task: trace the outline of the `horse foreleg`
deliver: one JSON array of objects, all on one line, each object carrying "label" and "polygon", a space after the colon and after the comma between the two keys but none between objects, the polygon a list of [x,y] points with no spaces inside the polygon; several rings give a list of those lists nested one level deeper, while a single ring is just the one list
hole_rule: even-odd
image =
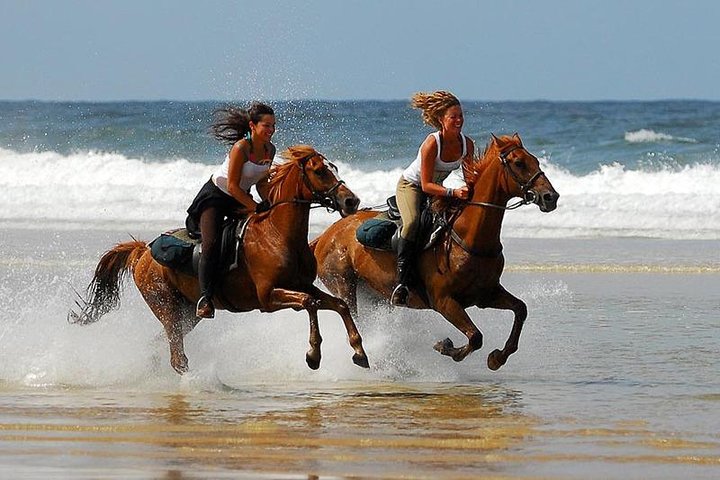
[{"label": "horse foreleg", "polygon": [[262,311],[268,312],[272,312],[288,308],[298,311],[301,310],[307,310],[313,308],[317,309],[317,300],[308,293],[279,288],[272,288],[266,295],[258,295],[261,299],[261,303]]},{"label": "horse foreleg", "polygon": [[447,338],[435,344],[434,349],[444,355],[449,356],[457,362],[461,361],[474,351],[482,348],[483,338],[482,333],[479,331],[460,304],[450,297],[447,297],[435,302],[435,310],[437,311],[468,338],[468,343],[461,347],[455,347],[451,339]]},{"label": "horse foreleg", "polygon": [[312,348],[313,330],[317,332],[317,339],[319,339],[319,330],[317,324],[317,309],[334,310],[342,316],[348,334],[350,343],[355,351],[353,362],[360,366],[369,367],[366,354],[363,349],[361,339],[346,303],[342,300],[326,293],[313,285],[309,288],[311,293],[307,293],[277,288],[272,289],[267,296],[261,297],[267,299],[262,304],[262,311],[271,312],[287,308],[291,308],[295,310],[307,310],[310,316],[311,334],[311,346]]},{"label": "horse foreleg", "polygon": [[351,346],[355,352],[352,359],[355,364],[364,368],[369,368],[369,364],[368,359],[363,347],[361,337],[354,321],[349,307],[344,300],[330,295],[316,287],[313,287],[312,294],[319,301],[318,308],[324,310],[330,310],[334,311],[340,315],[342,319],[348,335],[348,339]]},{"label": "horse foreleg", "polygon": [[320,347],[322,342],[322,338],[320,334],[317,311],[316,309],[308,310],[310,329],[310,336],[309,340],[310,348],[306,354],[306,362],[309,367],[314,370],[319,369],[321,358],[321,351]]},{"label": "horse foreleg", "polygon": [[[487,361],[488,368],[492,370],[496,370],[506,363],[509,356],[518,350],[520,335],[525,321],[527,317],[527,306],[523,301],[509,293],[504,288],[500,287],[500,291],[494,299],[485,306],[492,308],[510,310],[514,312],[514,319],[511,332],[502,350],[495,349],[489,355]],[[484,306],[477,305],[481,308]]]},{"label": "horse foreleg", "polygon": [[262,311],[271,312],[287,308],[291,308],[295,310],[300,310],[304,309],[308,311],[310,327],[310,339],[309,337],[310,349],[306,354],[306,362],[309,367],[314,370],[319,368],[321,357],[321,352],[320,347],[322,340],[319,330],[317,311],[319,302],[307,293],[277,288],[273,288],[264,295],[258,295],[262,300]]}]

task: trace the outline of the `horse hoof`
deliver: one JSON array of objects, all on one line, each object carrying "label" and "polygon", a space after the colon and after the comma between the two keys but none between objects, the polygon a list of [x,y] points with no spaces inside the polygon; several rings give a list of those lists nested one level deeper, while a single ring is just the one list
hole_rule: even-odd
[{"label": "horse hoof", "polygon": [[352,359],[355,364],[363,368],[369,368],[369,362],[367,357],[364,353],[360,354],[357,353],[353,355]]},{"label": "horse hoof", "polygon": [[493,351],[488,355],[487,364],[488,368],[494,371],[498,370],[504,364],[506,360],[502,356],[502,352],[497,349]]},{"label": "horse hoof", "polygon": [[312,355],[308,352],[306,355],[306,362],[309,368],[313,370],[315,370],[319,369],[320,365],[320,361],[321,359],[319,355],[316,357]]},{"label": "horse hoof", "polygon": [[171,354],[171,362],[170,360],[171,365],[176,372],[181,375],[185,373],[189,370],[188,365],[188,358],[183,354],[179,354],[181,355],[173,356]]},{"label": "horse hoof", "polygon": [[446,338],[446,339],[439,341],[435,344],[433,348],[440,353],[444,355],[449,355],[449,351],[454,350],[454,344],[450,338]]},{"label": "horse hoof", "polygon": [[187,373],[189,369],[188,366],[187,362],[186,362],[176,365],[172,365],[174,370],[179,374],[182,375],[185,373]]},{"label": "horse hoof", "polygon": [[456,349],[458,350],[454,351],[451,357],[455,362],[461,362],[467,356],[463,353],[462,349]]}]

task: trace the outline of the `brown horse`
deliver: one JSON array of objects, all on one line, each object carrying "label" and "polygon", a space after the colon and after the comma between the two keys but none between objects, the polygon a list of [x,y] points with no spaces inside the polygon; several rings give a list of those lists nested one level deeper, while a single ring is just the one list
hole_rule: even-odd
[{"label": "brown horse", "polygon": [[[350,344],[354,350],[353,361],[360,366],[368,368],[368,361],[358,332],[346,303],[312,285],[317,275],[317,264],[308,245],[308,226],[311,203],[339,210],[345,216],[356,211],[360,200],[337,178],[333,165],[311,147],[299,145],[282,152],[287,162],[272,168],[268,188],[270,211],[250,216],[244,235],[240,265],[223,276],[213,300],[217,308],[235,312],[256,310],[271,312],[288,308],[307,311],[310,318],[310,349],[305,357],[309,368],[318,369],[321,358],[320,345],[322,340],[318,328],[317,310],[333,310],[341,316],[348,334]],[[164,326],[169,341],[171,365],[180,375],[188,370],[188,361],[184,351],[183,339],[199,322],[193,311],[200,294],[198,282],[196,277],[166,267],[156,262],[145,242],[133,241],[119,244],[102,256],[88,289],[90,300],[84,303],[79,313],[71,312],[69,318],[72,322],[86,324],[97,321],[101,316],[119,305],[119,296],[124,276],[130,271],[139,290],[151,310]]]},{"label": "brown horse", "polygon": [[[468,160],[463,166],[464,176],[471,192],[470,201],[461,202],[455,209],[447,208],[448,228],[436,246],[419,255],[417,266],[419,285],[410,295],[408,307],[419,309],[433,308],[468,337],[468,344],[457,349],[449,338],[438,342],[434,349],[459,361],[482,346],[482,335],[464,310],[469,307],[506,309],[514,311],[514,325],[503,350],[494,350],[488,357],[487,366],[494,371],[505,364],[509,356],[517,351],[519,338],[527,312],[526,304],[505,290],[500,283],[504,262],[500,233],[505,211],[524,204],[536,203],[542,212],[550,212],[556,208],[559,195],[540,168],[537,158],[525,150],[519,135],[492,137],[480,161]],[[333,224],[311,244],[318,262],[318,275],[330,291],[346,301],[354,313],[357,308],[357,287],[360,279],[385,298],[389,299],[396,282],[396,253],[368,248],[356,241],[356,230],[361,223],[376,215],[378,211],[360,211]],[[521,197],[520,202],[507,206],[512,197]]]}]

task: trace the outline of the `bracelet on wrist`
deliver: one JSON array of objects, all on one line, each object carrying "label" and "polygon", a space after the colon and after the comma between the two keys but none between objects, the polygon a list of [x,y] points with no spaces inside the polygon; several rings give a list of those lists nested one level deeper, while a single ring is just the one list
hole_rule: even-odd
[{"label": "bracelet on wrist", "polygon": [[446,196],[449,197],[453,197],[454,195],[454,190],[451,188],[447,188],[446,191]]}]

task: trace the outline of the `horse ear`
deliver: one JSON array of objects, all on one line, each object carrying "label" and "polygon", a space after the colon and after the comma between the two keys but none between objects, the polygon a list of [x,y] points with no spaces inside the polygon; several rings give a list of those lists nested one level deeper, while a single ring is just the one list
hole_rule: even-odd
[{"label": "horse ear", "polygon": [[493,142],[498,143],[499,143],[499,140],[497,136],[495,136],[495,134],[491,132],[491,135]]},{"label": "horse ear", "polygon": [[513,135],[513,138],[516,139],[521,147],[523,146],[522,141],[518,133],[516,131]]}]

